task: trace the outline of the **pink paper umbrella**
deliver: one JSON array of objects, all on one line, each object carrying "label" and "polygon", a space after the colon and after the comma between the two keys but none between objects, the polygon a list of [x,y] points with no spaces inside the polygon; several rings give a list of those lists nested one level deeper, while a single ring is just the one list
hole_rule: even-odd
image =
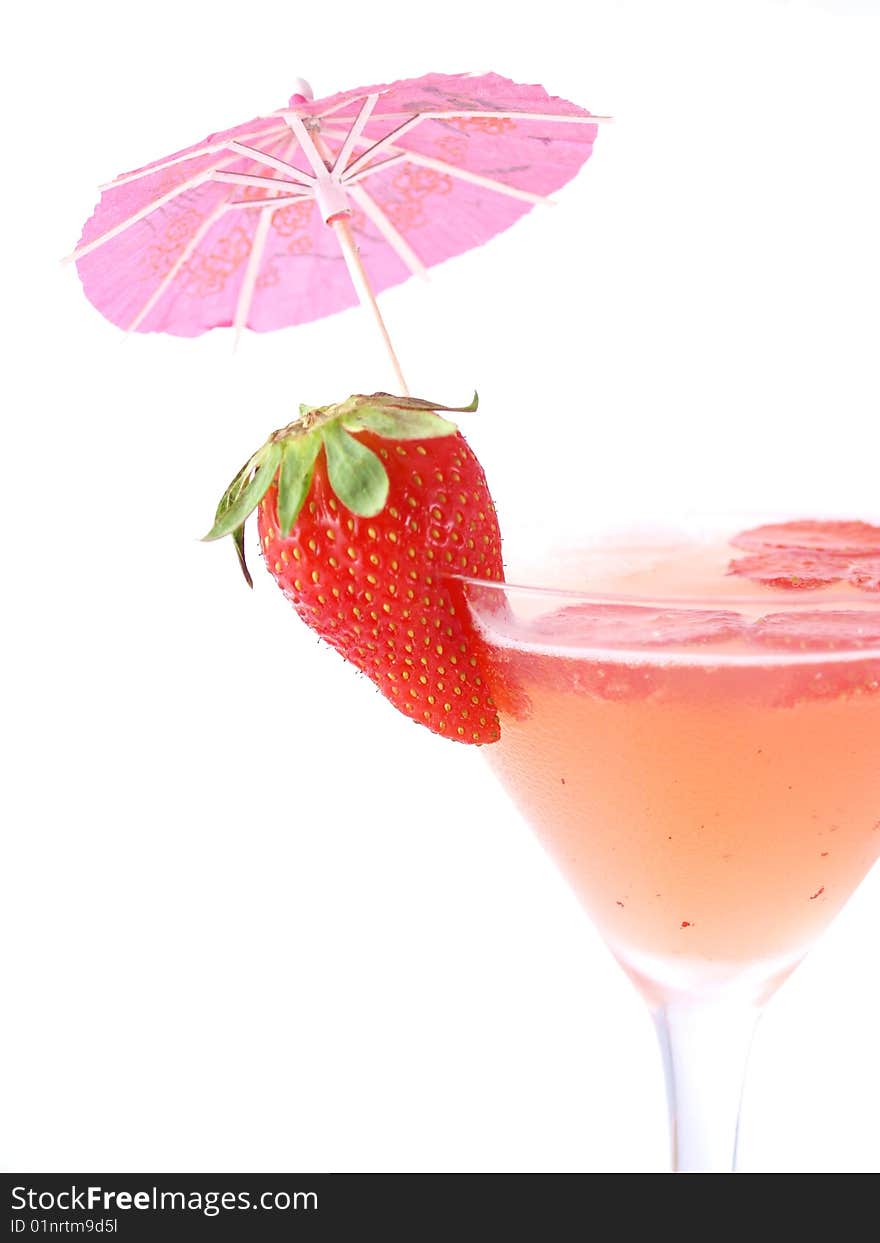
[{"label": "pink paper umbrella", "polygon": [[87,296],[106,317],[125,330],[195,336],[220,325],[266,331],[323,317],[361,301],[373,315],[403,393],[407,388],[374,295],[492,238],[571,179],[590,156],[600,118],[535,86],[519,85],[497,75],[433,75],[345,92],[317,101],[303,81],[286,108],[215,135],[178,153],[121,176],[107,185],[73,255]]}]

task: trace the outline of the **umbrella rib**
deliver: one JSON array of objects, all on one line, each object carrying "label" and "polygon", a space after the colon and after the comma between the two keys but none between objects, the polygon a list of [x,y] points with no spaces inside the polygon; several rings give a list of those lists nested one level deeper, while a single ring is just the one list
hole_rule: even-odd
[{"label": "umbrella rib", "polygon": [[361,208],[366,216],[372,221],[395,252],[414,275],[427,279],[427,271],[424,265],[384,212],[363,187],[350,185],[346,187],[354,200]]},{"label": "umbrella rib", "polygon": [[[225,149],[230,145],[226,142],[210,143],[195,150],[186,152],[151,165],[143,169],[123,175],[99,186],[101,190],[113,189],[139,179],[146,177],[182,162],[212,154]],[[273,136],[277,134],[283,136],[283,129],[259,131],[240,136],[244,138],[264,138]]]},{"label": "umbrella rib", "polygon": [[[238,299],[233,323],[234,329],[233,352],[237,349],[242,331],[251,307],[259,269],[273,216],[278,207],[289,203],[311,198],[312,194],[296,194],[284,196],[277,196],[268,207],[263,200],[246,200],[241,203],[232,203],[230,207],[260,204],[261,214],[258,220],[246,269]],[[284,156],[288,161],[296,149],[296,138],[285,129],[286,139],[283,149]]]},{"label": "umbrella rib", "polygon": [[362,169],[353,175],[346,174],[343,179],[343,184],[347,189],[373,173],[386,170],[405,161],[409,158],[408,154],[400,153]]},{"label": "umbrella rib", "polygon": [[422,113],[409,117],[406,121],[381,139],[374,141],[364,139],[368,144],[367,149],[350,164],[346,171],[346,175],[355,175],[369,160],[382,151],[392,149],[392,145],[404,134],[417,125],[422,118]]},{"label": "umbrella rib", "polygon": [[459,168],[444,161],[412,152],[407,152],[407,158],[412,163],[441,172],[470,183],[529,203],[554,205],[551,198],[528,191],[522,190],[491,178]]},{"label": "umbrella rib", "polygon": [[588,124],[613,122],[614,117],[602,115],[553,114],[547,113],[492,110],[481,110],[471,111],[455,110],[425,113],[421,114],[428,119],[478,119],[482,118],[493,119],[534,120],[548,121],[556,123],[581,123]]},{"label": "umbrella rib", "polygon": [[315,178],[292,165],[284,160],[233,140],[227,144],[228,148],[267,166],[286,174],[291,179],[303,185],[310,186],[314,184]]},{"label": "umbrella rib", "polygon": [[[220,164],[202,170],[193,177],[179,184],[157,199],[153,200],[131,216],[127,218],[97,238],[82,246],[77,247],[70,255],[66,256],[62,262],[70,262],[81,258],[121,233],[173,199],[188,190],[193,189],[211,180],[222,181],[226,174],[214,177],[220,170]],[[220,163],[231,163],[240,157],[236,155]],[[305,195],[297,197],[309,197]]]},{"label": "umbrella rib", "polygon": [[242,330],[245,325],[252,302],[260,265],[265,247],[269,229],[275,208],[264,208],[257,222],[251,249],[238,298],[233,322],[234,332],[234,350],[238,347]]},{"label": "umbrella rib", "polygon": [[263,209],[269,204],[274,208],[288,204],[309,201],[315,201],[313,195],[307,194],[298,194],[294,195],[279,195],[271,199],[228,200],[226,205],[230,210],[237,209]]},{"label": "umbrella rib", "polygon": [[[557,123],[613,123],[614,117],[605,115],[579,114],[562,114],[535,112],[496,110],[458,110],[443,111],[423,111],[417,115],[427,120],[438,119],[461,119],[500,118],[518,120],[539,120]],[[370,119],[374,121],[400,121],[412,117],[412,113],[374,113]],[[350,117],[334,116],[333,123],[341,123],[352,119]],[[332,115],[328,113],[321,114],[321,118]]]},{"label": "umbrella rib", "polygon": [[[297,184],[277,178],[262,176],[258,174],[238,173],[216,171],[211,174],[211,180],[222,183],[239,185],[252,186],[269,189],[276,189],[281,188],[288,190],[295,188]],[[300,197],[315,197],[303,188],[304,192]]]},{"label": "umbrella rib", "polygon": [[65,258],[63,262],[69,262],[81,258],[121,233],[153,212],[189,189],[193,189],[211,179],[212,170],[203,170],[202,172],[176,186],[157,199],[153,200],[131,216],[120,222],[102,235],[83,245],[79,246]]},{"label": "umbrella rib", "polygon": [[379,98],[379,94],[372,94],[367,96],[336,157],[332,170],[334,174],[341,175],[345,168],[354,146],[361,134]]},{"label": "umbrella rib", "polygon": [[294,112],[286,112],[283,117],[295,136],[302,150],[312,167],[318,180],[323,182],[327,179],[329,171],[327,165],[319,153],[300,116]]},{"label": "umbrella rib", "polygon": [[225,211],[227,204],[220,204],[205,219],[191,237],[177,259],[126,329],[126,334],[136,330],[161,298],[212,226]]},{"label": "umbrella rib", "polygon": [[[269,230],[275,211],[285,204],[312,198],[311,193],[277,196],[274,200],[247,200],[231,203],[229,207],[259,206],[261,213],[256,226],[250,254],[236,306],[233,323],[234,331],[233,351],[237,349],[251,306]],[[283,149],[285,157],[290,158],[296,148],[296,138],[285,129],[287,140]]]},{"label": "umbrella rib", "polygon": [[[608,123],[613,121],[613,117],[597,115],[577,116],[579,115],[479,110],[475,111],[458,111],[426,112],[421,114],[425,119],[486,118],[537,120],[567,123]],[[143,169],[119,176],[111,181],[100,185],[98,189],[105,190],[118,187],[151,175],[182,162],[211,154],[232,147],[232,141],[209,144],[153,164]],[[241,136],[241,139],[262,139],[284,134],[284,129],[273,129],[253,131]],[[370,116],[373,121],[386,120],[407,120],[411,114],[401,113],[374,113]],[[353,101],[348,99],[319,114],[319,118],[329,117]],[[348,118],[336,118],[342,122]]]},{"label": "umbrella rib", "polygon": [[[364,96],[355,94],[355,95],[345,98],[339,101],[331,107],[316,115],[315,119],[320,120],[336,113],[343,108],[356,103]],[[341,118],[345,120],[350,118]]]},{"label": "umbrella rib", "polygon": [[[314,199],[314,193],[304,188],[300,191],[296,191],[292,193],[277,195],[270,200],[262,199],[229,200],[228,205],[230,209],[245,208],[263,208],[270,202],[273,212],[278,206]],[[287,131],[287,142],[285,146],[285,154],[290,155],[296,148],[296,138]],[[287,185],[283,181],[276,184]]]},{"label": "umbrella rib", "polygon": [[409,150],[395,151],[393,147],[388,146],[384,149],[394,152],[392,159],[364,169],[356,170],[356,166],[361,163],[362,156],[351,165],[345,179],[346,187],[352,175],[359,180],[386,167],[389,163],[406,161],[442,172],[454,177],[517,199],[534,204],[541,203],[548,205],[555,205],[551,198],[511,186],[480,174],[471,172],[444,161]]}]

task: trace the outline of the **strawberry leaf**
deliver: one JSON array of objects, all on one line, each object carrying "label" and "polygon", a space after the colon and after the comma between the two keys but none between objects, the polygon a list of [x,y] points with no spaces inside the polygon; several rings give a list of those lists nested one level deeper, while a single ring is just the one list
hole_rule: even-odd
[{"label": "strawberry leaf", "polygon": [[321,437],[313,433],[306,436],[283,442],[278,491],[278,517],[281,535],[288,536],[307,496],[311,484],[315,460],[321,448]]},{"label": "strawberry leaf", "polygon": [[375,394],[371,397],[360,399],[370,405],[378,405],[385,409],[412,411],[443,411],[449,413],[468,413],[476,411],[478,407],[478,396],[475,391],[474,397],[469,404],[459,407],[452,407],[418,398],[408,397],[398,397],[387,394]]},{"label": "strawberry leaf", "polygon": [[347,431],[369,430],[384,438],[391,439],[425,439],[451,435],[457,431],[456,425],[430,410],[402,410],[365,406],[341,421]]},{"label": "strawberry leaf", "polygon": [[386,470],[376,454],[345,431],[338,422],[329,422],[321,428],[326,453],[328,479],[333,490],[341,502],[351,511],[361,517],[374,517],[384,508],[389,490],[389,482]]},{"label": "strawberry leaf", "polygon": [[253,588],[253,580],[246,561],[244,538],[244,524],[233,530],[232,535],[240,567],[243,575],[248,586]]},{"label": "strawberry leaf", "polygon": [[419,398],[404,396],[396,396],[386,393],[378,392],[370,395],[359,394],[351,396],[343,402],[319,408],[322,412],[326,412],[345,421],[365,408],[378,409],[387,412],[425,412],[464,413],[476,411],[478,403],[477,393],[467,406],[453,407]]},{"label": "strawberry leaf", "polygon": [[[282,447],[278,442],[270,441],[237,477],[220,502],[213,527],[203,539],[207,542],[218,539],[233,532],[242,525],[264,496],[272,482],[282,457]],[[250,472],[255,465],[253,476],[249,478]]]}]

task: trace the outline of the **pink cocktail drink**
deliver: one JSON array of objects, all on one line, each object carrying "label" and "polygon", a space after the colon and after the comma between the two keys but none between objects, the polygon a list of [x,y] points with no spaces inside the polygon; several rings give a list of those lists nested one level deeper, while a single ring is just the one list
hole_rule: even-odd
[{"label": "pink cocktail drink", "polygon": [[502,717],[501,741],[487,751],[494,769],[578,895],[615,955],[654,1005],[743,990],[757,1003],[774,990],[837,913],[880,854],[880,597],[847,581],[805,589],[746,581],[725,571],[736,551],[723,544],[624,550],[567,560],[565,584],[582,583],[584,591],[570,596],[547,590],[471,586],[471,606],[486,649],[485,670]]}]

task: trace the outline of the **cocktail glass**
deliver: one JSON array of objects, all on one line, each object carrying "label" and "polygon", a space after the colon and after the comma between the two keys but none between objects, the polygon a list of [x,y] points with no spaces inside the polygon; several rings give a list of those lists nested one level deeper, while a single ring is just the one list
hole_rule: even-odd
[{"label": "cocktail glass", "polygon": [[748,1051],[761,1009],[856,889],[880,854],[880,594],[844,582],[819,589],[788,589],[752,583],[726,573],[733,550],[709,523],[694,538],[666,535],[569,544],[504,584],[467,580],[468,605],[483,645],[485,671],[501,715],[502,738],[485,753],[499,779],[536,832],[653,1013],[665,1065],[675,1172],[723,1172],[735,1169],[737,1125]]}]

